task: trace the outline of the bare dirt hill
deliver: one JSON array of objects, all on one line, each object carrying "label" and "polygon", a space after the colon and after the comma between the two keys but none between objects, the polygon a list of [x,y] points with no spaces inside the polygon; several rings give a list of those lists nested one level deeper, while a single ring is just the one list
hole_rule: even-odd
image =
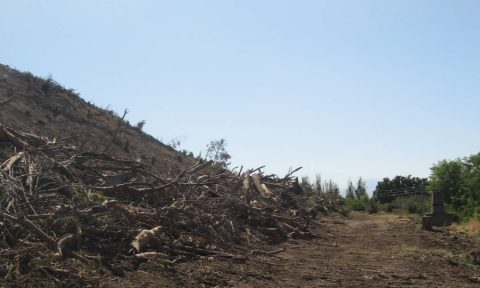
[{"label": "bare dirt hill", "polygon": [[29,73],[20,72],[0,64],[0,123],[19,131],[23,131],[58,139],[70,139],[70,142],[82,150],[104,152],[110,155],[131,157],[150,164],[160,174],[166,176],[172,176],[193,165],[197,160],[187,156],[160,142],[151,136],[131,126],[128,122],[112,111],[105,110],[83,100],[71,89],[66,89],[51,79],[45,79],[37,77]]}]

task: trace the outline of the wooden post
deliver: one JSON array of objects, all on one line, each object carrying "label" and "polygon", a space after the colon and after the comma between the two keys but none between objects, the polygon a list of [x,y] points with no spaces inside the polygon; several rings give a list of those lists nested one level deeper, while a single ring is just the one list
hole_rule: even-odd
[{"label": "wooden post", "polygon": [[432,214],[442,214],[446,211],[444,209],[445,197],[444,193],[443,193],[439,191],[436,191],[432,192]]}]

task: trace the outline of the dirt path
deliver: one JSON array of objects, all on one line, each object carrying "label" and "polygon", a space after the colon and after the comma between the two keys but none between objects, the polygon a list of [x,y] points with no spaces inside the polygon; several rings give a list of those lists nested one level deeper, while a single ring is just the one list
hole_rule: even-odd
[{"label": "dirt path", "polygon": [[[291,266],[282,282],[292,287],[338,287],[445,287],[480,287],[477,268],[467,256],[478,244],[464,235],[460,235],[447,230],[434,232],[424,231],[415,221],[393,215],[378,215],[372,216],[360,213],[352,215],[351,219],[340,221],[327,221],[324,226],[329,232],[326,239],[312,242],[308,245],[303,245],[294,253],[288,254]],[[300,284],[297,274],[301,276],[304,282]]]},{"label": "dirt path", "polygon": [[259,256],[252,258],[246,263],[235,263],[223,260],[209,260],[181,264],[164,276],[174,280],[159,279],[159,275],[140,271],[130,276],[132,287],[155,287],[159,284],[168,287],[180,286],[197,287],[480,287],[480,268],[472,260],[468,253],[480,249],[479,241],[449,229],[440,230],[435,232],[424,231],[414,220],[393,215],[369,215],[355,212],[348,219],[340,218],[328,218],[317,222],[315,230],[317,235],[322,238],[311,241],[289,241],[286,251],[270,256]]}]

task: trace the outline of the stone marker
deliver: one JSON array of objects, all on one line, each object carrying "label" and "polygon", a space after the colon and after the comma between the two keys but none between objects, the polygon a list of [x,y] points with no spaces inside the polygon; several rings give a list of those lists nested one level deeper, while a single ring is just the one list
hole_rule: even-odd
[{"label": "stone marker", "polygon": [[432,191],[432,213],[425,214],[422,218],[422,224],[424,229],[431,230],[435,226],[446,226],[450,225],[453,221],[453,216],[445,212],[444,206],[445,202],[445,193],[437,191]]}]

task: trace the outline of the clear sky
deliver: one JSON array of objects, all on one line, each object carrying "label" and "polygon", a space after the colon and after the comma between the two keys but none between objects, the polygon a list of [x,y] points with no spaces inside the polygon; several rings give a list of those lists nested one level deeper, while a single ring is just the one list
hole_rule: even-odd
[{"label": "clear sky", "polygon": [[344,187],[348,178],[378,179],[400,175],[428,176],[430,166],[438,161],[480,152],[480,1],[470,0],[326,1],[239,0],[195,1],[134,1],[0,0],[0,63],[41,76],[50,75],[66,87],[76,89],[85,99],[103,107],[108,105],[120,114],[125,107],[131,111],[127,118],[134,123],[146,119],[145,130],[165,142],[175,138],[183,140],[182,148],[198,153],[212,139],[226,138],[234,165],[244,164],[250,167],[265,165],[270,172],[285,174],[290,166],[304,166],[303,174],[321,173],[324,178],[331,178]]}]

